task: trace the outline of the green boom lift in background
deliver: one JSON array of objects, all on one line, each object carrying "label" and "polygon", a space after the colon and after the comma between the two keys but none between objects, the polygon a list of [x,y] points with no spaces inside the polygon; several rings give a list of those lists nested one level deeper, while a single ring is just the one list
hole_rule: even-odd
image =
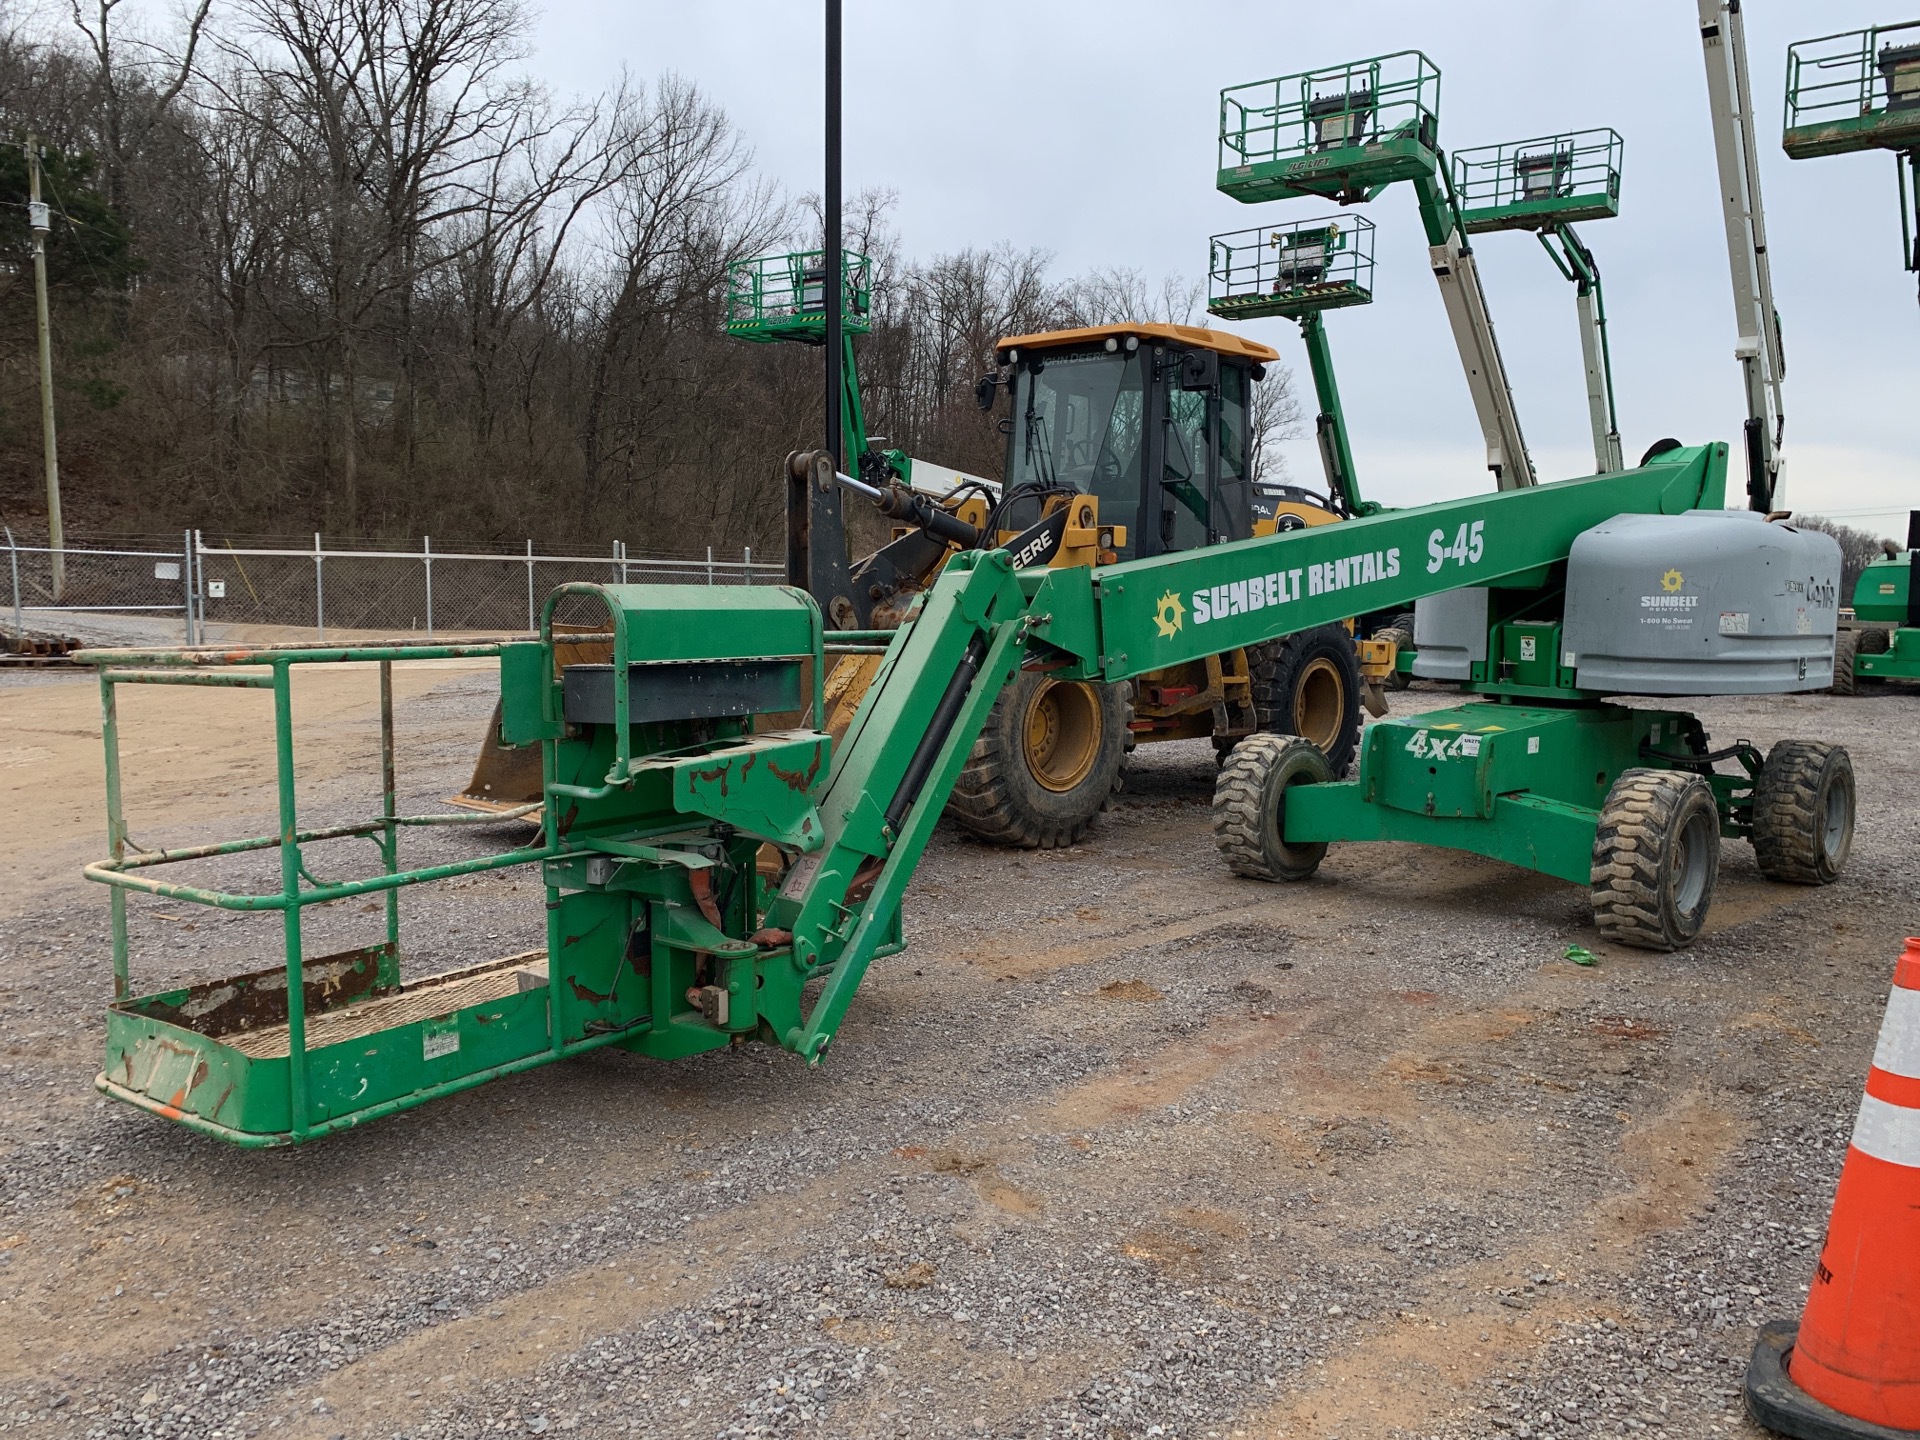
[{"label": "green boom lift in background", "polygon": [[1564,277],[1575,285],[1590,420],[1597,473],[1610,473],[1624,468],[1613,389],[1603,293],[1597,264],[1573,224],[1618,215],[1622,138],[1610,128],[1556,134],[1518,142],[1455,152],[1452,158],[1454,186],[1459,199],[1462,226],[1470,236],[1506,229],[1532,231]]},{"label": "green boom lift in background", "polygon": [[[1920,273],[1920,21],[1829,36],[1793,44],[1788,52],[1784,149],[1798,159],[1885,149],[1895,153],[1905,268]],[[1863,567],[1852,597],[1853,623],[1842,629],[1837,646],[1834,690],[1851,695],[1862,681],[1920,681],[1920,594],[1911,583],[1914,552],[1920,545],[1920,513],[1911,514],[1906,548],[1886,541],[1887,554]]]},{"label": "green boom lift in background", "polygon": [[1429,261],[1441,291],[1487,448],[1487,462],[1501,489],[1523,488],[1536,481],[1448,165],[1438,141],[1439,70],[1420,52],[1407,51],[1227,88],[1221,92],[1217,189],[1248,204],[1298,197],[1332,199],[1343,205],[1371,201],[1399,180],[1412,183],[1429,246]]},{"label": "green boom lift in background", "polygon": [[1323,314],[1328,310],[1370,303],[1373,297],[1374,225],[1363,217],[1325,217],[1285,226],[1263,227],[1210,237],[1208,311],[1222,319],[1245,320],[1278,316],[1297,320],[1306,346],[1318,407],[1315,429],[1332,514],[1340,517],[1376,513],[1380,507],[1360,494],[1344,412],[1339,395]]},{"label": "green boom lift in background", "polygon": [[[1325,500],[1293,487],[1269,488],[1277,526],[1285,528],[1380,512],[1381,506],[1362,497],[1324,318],[1324,312],[1373,302],[1375,226],[1363,216],[1330,216],[1215,235],[1209,241],[1208,311],[1217,317],[1240,321],[1272,317],[1295,319],[1300,326],[1316,397],[1315,435],[1327,491]],[[1404,689],[1412,682],[1413,617],[1408,611],[1357,617],[1355,630],[1370,638],[1395,643],[1394,667],[1385,680],[1391,688]]]}]

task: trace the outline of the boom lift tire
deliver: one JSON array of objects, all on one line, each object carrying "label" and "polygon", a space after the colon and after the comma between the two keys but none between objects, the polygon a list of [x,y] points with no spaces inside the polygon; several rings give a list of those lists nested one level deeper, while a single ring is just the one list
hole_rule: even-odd
[{"label": "boom lift tire", "polygon": [[[1393,616],[1388,623],[1374,632],[1374,639],[1394,640],[1398,651],[1408,651],[1414,649],[1414,615],[1410,612],[1403,612]],[[1386,688],[1402,692],[1411,686],[1413,676],[1396,668],[1385,677]]]},{"label": "boom lift tire", "polygon": [[1843,747],[1812,741],[1784,740],[1773,745],[1756,781],[1753,798],[1752,840],[1759,870],[1769,880],[1811,885],[1832,884],[1844,867],[1850,851],[1855,819],[1855,780],[1849,754]]},{"label": "boom lift tire", "polygon": [[1053,680],[1040,672],[1022,671],[999,697],[952,790],[947,809],[963,830],[984,841],[1027,848],[1060,848],[1079,842],[1120,787],[1131,718],[1131,684]]},{"label": "boom lift tire", "polygon": [[1852,632],[1855,653],[1859,655],[1872,655],[1888,653],[1891,647],[1891,637],[1889,631],[1883,628],[1873,627]]},{"label": "boom lift tire", "polygon": [[1590,896],[1601,938],[1642,949],[1672,952],[1696,939],[1713,900],[1719,860],[1720,822],[1713,791],[1704,779],[1684,771],[1634,767],[1621,773],[1608,792],[1594,840]]},{"label": "boom lift tire", "polygon": [[1290,786],[1330,782],[1334,773],[1325,754],[1312,741],[1296,735],[1257,733],[1243,738],[1232,750],[1217,777],[1212,818],[1217,847],[1231,869],[1238,875],[1269,881],[1307,880],[1317,869],[1328,848],[1324,842],[1289,846],[1284,840],[1285,796]]},{"label": "boom lift tire", "polygon": [[1344,776],[1354,761],[1360,736],[1362,679],[1353,638],[1342,624],[1328,624],[1247,648],[1252,706],[1259,731],[1282,736],[1300,736],[1316,745],[1326,757],[1332,776]]},{"label": "boom lift tire", "polygon": [[1828,693],[1840,696],[1852,696],[1857,693],[1854,671],[1854,661],[1856,650],[1856,638],[1854,632],[1843,630],[1836,632],[1834,642],[1834,676]]}]

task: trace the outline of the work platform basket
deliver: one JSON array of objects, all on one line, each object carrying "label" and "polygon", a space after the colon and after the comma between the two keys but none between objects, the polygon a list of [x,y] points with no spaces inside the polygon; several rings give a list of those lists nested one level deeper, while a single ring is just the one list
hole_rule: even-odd
[{"label": "work platform basket", "polygon": [[1458,151],[1451,156],[1453,180],[1464,228],[1469,234],[1512,229],[1550,230],[1559,224],[1609,218],[1618,214],[1623,139],[1609,127],[1537,137],[1521,141]]},{"label": "work platform basket", "polygon": [[1292,317],[1371,302],[1374,264],[1374,225],[1357,214],[1311,220],[1284,227],[1261,227],[1213,236],[1210,240],[1208,311],[1227,320],[1277,316]]},{"label": "work platform basket", "polygon": [[1795,43],[1788,50],[1784,148],[1793,158],[1809,158],[1869,149],[1906,150],[1920,148],[1920,21],[1842,33]]},{"label": "work platform basket", "polygon": [[[760,342],[795,340],[820,345],[826,342],[826,256],[822,250],[756,257],[729,265],[726,329],[729,336]],[[865,255],[843,251],[842,323],[845,334],[866,333],[871,327],[871,263]]]},{"label": "work platform basket", "polygon": [[1248,204],[1305,195],[1353,202],[1394,181],[1432,176],[1436,163],[1440,72],[1421,52],[1407,51],[1224,89],[1221,93],[1217,189]]}]

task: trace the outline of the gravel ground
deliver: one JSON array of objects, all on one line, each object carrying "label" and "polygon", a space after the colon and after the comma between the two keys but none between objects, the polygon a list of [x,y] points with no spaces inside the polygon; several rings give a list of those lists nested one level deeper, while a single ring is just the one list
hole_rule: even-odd
[{"label": "gravel ground", "polygon": [[[1492,862],[1395,845],[1338,848],[1310,884],[1271,888],[1224,874],[1206,829],[1213,760],[1204,743],[1143,747],[1120,803],[1079,849],[1011,855],[940,832],[909,894],[910,951],[876,966],[824,1068],[754,1047],[664,1065],[609,1052],[522,1075],[295,1152],[237,1152],[95,1096],[108,957],[104,898],[77,879],[8,886],[0,951],[0,1428],[47,1435],[452,1437],[473,1435],[1294,1437],[1345,1440],[1612,1435],[1755,1436],[1737,1396],[1756,1322],[1800,1307],[1901,937],[1920,916],[1911,696],[1708,701],[1699,708],[1718,739],[1824,738],[1850,746],[1864,790],[1853,863],[1839,885],[1815,892],[1763,883],[1745,845],[1729,845],[1710,931],[1686,954],[1658,957],[1599,944],[1578,890]],[[527,878],[493,874],[410,894],[406,940],[414,973],[540,944],[539,892]],[[463,671],[403,700],[405,786],[423,807],[461,784],[491,699],[491,677]],[[158,902],[136,907],[136,979],[142,988],[259,966],[271,932]],[[265,790],[235,785],[135,823],[142,844],[272,829]],[[44,775],[65,809],[37,822],[57,850],[98,834],[94,773]],[[366,774],[320,763],[303,823],[363,810]],[[72,725],[89,724],[90,680],[43,674],[0,678],[0,715],[74,685]],[[356,944],[380,918],[345,904],[315,916],[310,945]],[[417,860],[510,844],[498,828],[414,836]],[[332,721],[325,742],[359,755],[375,722],[365,707]],[[1394,706],[1430,709],[1446,697],[1416,688]],[[1561,959],[1570,942],[1596,951],[1592,968]]]}]

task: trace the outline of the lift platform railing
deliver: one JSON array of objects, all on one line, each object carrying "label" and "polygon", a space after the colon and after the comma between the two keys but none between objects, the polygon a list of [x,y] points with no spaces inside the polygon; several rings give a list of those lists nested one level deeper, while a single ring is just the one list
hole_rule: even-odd
[{"label": "lift platform railing", "polygon": [[1920,146],[1920,21],[1828,35],[1789,46],[1786,85],[1784,149],[1796,159],[1878,148],[1902,150]]},{"label": "lift platform railing", "polygon": [[1457,151],[1451,157],[1455,190],[1459,198],[1463,227],[1472,234],[1505,229],[1546,230],[1556,225],[1606,218],[1618,215],[1623,139],[1609,127],[1535,137],[1520,141]]},{"label": "lift platform railing", "polygon": [[1217,188],[1242,201],[1253,202],[1306,191],[1330,197],[1415,176],[1431,167],[1430,151],[1437,143],[1440,72],[1420,51],[1406,51],[1223,89],[1220,102]]},{"label": "lift platform railing", "polygon": [[[827,260],[822,250],[762,256],[729,265],[726,325],[729,336],[759,342],[797,340],[824,345],[826,337],[825,277]],[[845,251],[842,266],[843,289],[842,326],[846,334],[865,333],[871,329],[872,288],[871,265],[866,255]]]},{"label": "lift platform railing", "polygon": [[[467,814],[400,815],[397,808],[392,675],[396,662],[499,657],[501,643],[473,644],[87,650],[75,657],[100,668],[109,856],[84,868],[87,879],[109,885],[114,992],[109,1026],[198,1004],[246,1013],[253,1028],[284,1028],[284,1074],[289,1138],[303,1139],[332,1127],[310,1119],[309,1006],[399,991],[401,890],[409,886],[536,862],[554,853],[549,843],[411,869],[399,866],[399,835],[407,828],[493,823],[506,816]],[[123,795],[118,694],[128,685],[185,686],[268,691],[272,697],[279,830],[275,835],[144,852],[131,842]],[[297,813],[291,684],[294,667],[371,662],[379,668],[381,803],[377,817],[303,831]],[[129,977],[128,892],[240,912],[279,912],[283,917],[284,970],[237,978],[188,1001],[182,991],[134,997]],[[385,943],[337,956],[306,958],[300,917],[308,907],[372,894],[385,896]],[[239,892],[161,879],[147,872],[158,867],[266,850],[278,850],[281,882],[274,892]],[[370,839],[378,852],[380,873],[331,883],[316,878],[302,847],[351,837]],[[163,1106],[184,1122],[231,1139],[237,1136],[176,1106]],[[490,1076],[468,1074],[434,1092],[447,1093]],[[357,1123],[396,1106],[362,1110],[348,1123]],[[152,1107],[146,1096],[118,1095]]]},{"label": "lift platform railing", "polygon": [[1281,226],[1266,226],[1211,236],[1208,311],[1223,318],[1246,319],[1275,315],[1291,317],[1371,302],[1373,283],[1375,226],[1362,216],[1342,214]]}]

